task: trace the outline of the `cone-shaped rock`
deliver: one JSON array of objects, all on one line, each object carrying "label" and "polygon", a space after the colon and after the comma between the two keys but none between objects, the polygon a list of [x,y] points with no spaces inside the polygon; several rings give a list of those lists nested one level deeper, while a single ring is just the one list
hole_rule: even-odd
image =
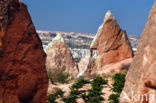
[{"label": "cone-shaped rock", "polygon": [[[137,52],[133,60],[132,64],[126,77],[126,82],[120,98],[120,103],[156,103],[156,97],[155,99],[156,93],[156,1],[149,15],[148,20],[141,36],[141,39],[138,47]],[[129,97],[130,98],[125,98],[125,94]]]},{"label": "cone-shaped rock", "polygon": [[27,9],[26,5],[21,2],[17,0],[1,0],[0,3],[0,46],[1,50],[0,57],[0,103],[46,103],[46,99],[48,83],[48,79],[46,70],[45,65],[46,56],[43,50],[41,41],[40,40],[37,34],[34,26],[31,20],[31,18],[27,10]]},{"label": "cone-shaped rock", "polygon": [[52,72],[54,70],[58,70],[56,69],[62,70],[70,74],[75,77],[78,73],[78,68],[76,64],[75,64],[71,53],[69,49],[64,41],[64,39],[62,35],[60,34],[59,34],[51,41],[53,42],[49,43],[48,47],[46,49],[47,58],[46,61],[46,67],[48,72]]},{"label": "cone-shaped rock", "polygon": [[97,69],[102,69],[106,64],[115,63],[132,57],[133,56],[132,49],[130,45],[129,41],[127,37],[126,32],[121,29],[120,28],[115,18],[112,14],[111,11],[108,11],[105,16],[103,24],[99,27],[98,31],[92,43],[91,44],[90,48],[91,54],[91,58],[92,56],[93,50],[97,50],[98,55],[94,62],[96,65],[92,68]]},{"label": "cone-shaped rock", "polygon": [[52,40],[53,41],[49,43],[45,50],[47,52],[48,52],[50,48],[54,43],[59,42],[65,42],[64,37],[60,34],[59,34]]}]

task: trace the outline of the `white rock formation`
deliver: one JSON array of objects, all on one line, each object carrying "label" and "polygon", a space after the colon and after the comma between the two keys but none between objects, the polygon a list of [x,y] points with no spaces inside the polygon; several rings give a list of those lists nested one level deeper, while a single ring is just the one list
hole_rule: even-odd
[{"label": "white rock formation", "polygon": [[51,41],[45,49],[45,52],[49,50],[47,49],[52,46],[54,43],[59,42],[65,42],[64,38],[61,34],[57,34],[57,35],[52,41],[52,43]]}]

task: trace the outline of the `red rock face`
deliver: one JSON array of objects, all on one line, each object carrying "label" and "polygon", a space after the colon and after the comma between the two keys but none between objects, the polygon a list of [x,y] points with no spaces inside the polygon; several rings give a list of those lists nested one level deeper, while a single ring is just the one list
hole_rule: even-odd
[{"label": "red rock face", "polygon": [[116,63],[129,58],[132,58],[133,54],[132,49],[131,47],[125,31],[121,30],[116,20],[110,11],[109,10],[106,14],[104,21],[104,22],[100,27],[98,31],[97,35],[93,41],[90,48],[91,50],[91,55],[92,57],[92,52],[93,50],[97,50],[98,54],[98,56],[95,60],[95,62],[94,62],[96,66],[93,66],[97,68],[93,68],[92,67],[93,71],[99,70],[103,68],[103,66],[108,65],[106,64]]},{"label": "red rock face", "polygon": [[[120,98],[120,103],[156,103],[156,97],[155,99],[156,93],[156,75],[155,77],[156,71],[156,32],[156,3],[154,3],[154,5],[149,15],[148,20],[145,27],[141,37],[140,42],[138,47],[137,52],[133,60],[132,64],[126,77],[126,82]],[[129,98],[127,99],[128,98],[123,98],[125,95],[126,93]],[[134,96],[135,95],[136,95],[134,99],[132,96],[132,92]],[[139,96],[140,98],[140,99],[138,98]],[[143,94],[143,98],[142,96]],[[154,99],[153,97],[154,95]]]},{"label": "red rock face", "polygon": [[65,43],[60,41],[56,42],[52,45],[49,47],[48,48],[46,52],[47,56],[46,63],[47,71],[50,72],[54,70],[60,69],[70,74],[72,75],[70,76],[76,77],[76,76],[78,73],[79,72],[78,69],[77,65],[75,64],[73,58],[69,49]]},{"label": "red rock face", "polygon": [[2,16],[1,14],[2,19],[0,21],[0,27],[2,28],[0,34],[1,41],[2,43],[1,47],[0,62],[0,103],[46,103],[46,97],[47,93],[48,81],[45,65],[45,62],[46,56],[43,50],[41,42],[35,30],[35,28],[32,22],[26,6],[22,3],[19,3],[18,0],[12,0],[8,1],[6,2],[1,1],[0,5],[4,3],[5,4],[7,4],[6,9],[7,10],[6,14],[5,11]]}]

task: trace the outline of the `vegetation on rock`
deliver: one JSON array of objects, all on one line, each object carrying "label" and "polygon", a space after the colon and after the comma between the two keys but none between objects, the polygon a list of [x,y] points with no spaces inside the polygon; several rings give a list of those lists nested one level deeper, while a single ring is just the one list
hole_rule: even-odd
[{"label": "vegetation on rock", "polygon": [[[51,102],[55,103],[55,100],[58,98],[62,98],[61,100],[65,103],[77,103],[77,99],[80,98],[82,98],[85,103],[101,103],[104,99],[101,95],[105,93],[102,93],[103,85],[107,85],[107,80],[103,79],[103,78],[98,76],[98,78],[97,76],[94,80],[90,81],[85,79],[81,79],[74,83],[70,88],[70,93],[69,95],[65,97],[64,95],[63,97],[63,92],[60,93],[59,91],[59,93],[57,92],[53,94],[50,94],[48,97],[47,101],[51,103],[53,103]],[[88,90],[81,90],[79,89],[83,88],[84,84],[85,85],[87,84],[91,84],[92,88]]]},{"label": "vegetation on rock", "polygon": [[[78,103],[77,100],[80,99],[84,101],[84,103],[101,103],[105,100],[102,95],[104,95],[104,93],[102,91],[103,87],[108,84],[108,81],[103,78],[99,76],[98,76],[91,80],[87,80],[82,78],[78,80],[73,84],[70,87],[70,91],[69,95],[65,96],[63,91],[59,90],[55,93],[49,95],[47,99],[48,103],[56,103],[56,101],[54,100],[58,99],[65,103]],[[111,89],[113,93],[109,96],[109,100],[108,98],[109,103],[119,103],[119,98],[122,90],[124,86],[125,80],[125,74],[121,73],[118,73],[112,76],[113,81],[112,87]],[[90,84],[91,86],[91,88],[87,90],[82,89],[86,84]]]},{"label": "vegetation on rock", "polygon": [[57,103],[54,101],[58,98],[63,96],[64,92],[61,90],[57,91],[56,92],[56,93],[48,95],[47,98],[47,103]]},{"label": "vegetation on rock", "polygon": [[48,72],[48,77],[51,82],[54,83],[54,82],[65,83],[67,82],[69,77],[70,77],[70,74],[66,72],[65,72],[62,70],[53,69],[53,71],[52,72]]},{"label": "vegetation on rock", "polygon": [[101,103],[104,99],[101,95],[103,94],[102,91],[103,88],[102,85],[106,85],[107,84],[107,80],[103,79],[104,78],[97,76],[99,77],[97,77],[91,82],[92,88],[88,90],[88,96],[86,93],[81,95],[83,99],[85,102],[94,103]]},{"label": "vegetation on rock", "polygon": [[121,93],[124,86],[125,81],[125,77],[126,75],[122,73],[118,73],[114,75],[112,79],[113,79],[113,85],[112,83],[113,89],[112,87],[113,94],[110,95],[109,98],[110,103],[119,103],[119,98]]}]

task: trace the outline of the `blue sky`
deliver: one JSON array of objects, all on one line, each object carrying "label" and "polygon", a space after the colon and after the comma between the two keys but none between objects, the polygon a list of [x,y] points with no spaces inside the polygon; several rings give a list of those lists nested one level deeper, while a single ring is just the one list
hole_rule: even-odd
[{"label": "blue sky", "polygon": [[144,27],[147,20],[148,15],[152,6],[154,2],[154,0],[21,0],[23,1],[28,5],[28,9],[31,15],[33,22],[35,25],[36,29],[43,30],[51,30],[66,31],[79,32],[83,32],[96,33],[97,30],[100,25],[103,21],[105,14],[110,9],[117,20],[121,28],[127,31],[127,34],[132,35],[140,35],[143,30]]}]

